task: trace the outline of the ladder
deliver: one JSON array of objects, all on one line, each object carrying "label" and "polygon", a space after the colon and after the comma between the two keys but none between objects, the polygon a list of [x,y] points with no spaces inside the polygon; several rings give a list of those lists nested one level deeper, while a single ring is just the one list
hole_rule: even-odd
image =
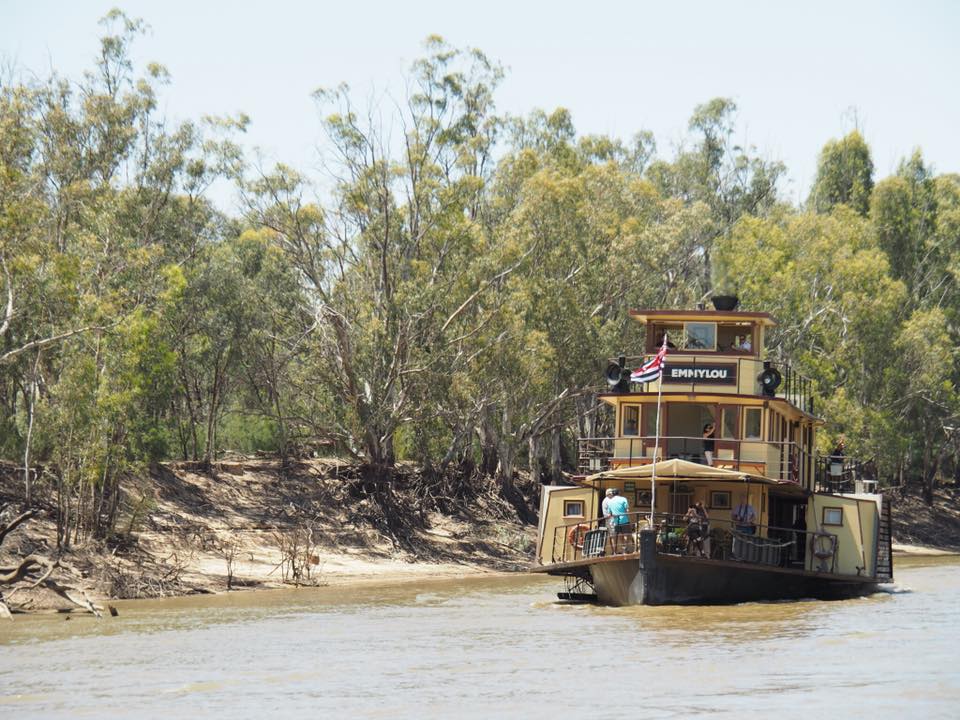
[{"label": "ladder", "polygon": [[891,501],[885,494],[882,498],[877,539],[876,578],[889,581],[893,579],[892,566],[891,514]]}]

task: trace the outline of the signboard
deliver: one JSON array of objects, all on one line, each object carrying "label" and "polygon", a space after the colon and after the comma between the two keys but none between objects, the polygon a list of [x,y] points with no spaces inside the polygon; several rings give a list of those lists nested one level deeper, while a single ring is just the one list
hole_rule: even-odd
[{"label": "signboard", "polygon": [[663,377],[663,383],[702,384],[714,384],[735,385],[737,381],[737,365],[733,363],[724,364],[674,363],[670,362],[666,365]]}]

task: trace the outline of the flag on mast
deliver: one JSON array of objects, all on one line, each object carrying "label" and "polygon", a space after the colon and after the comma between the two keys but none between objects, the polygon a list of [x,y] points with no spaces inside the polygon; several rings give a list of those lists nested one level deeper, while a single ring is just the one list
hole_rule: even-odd
[{"label": "flag on mast", "polygon": [[655,357],[646,363],[640,368],[633,371],[630,376],[630,381],[636,383],[645,383],[655,381],[661,377],[667,353],[667,334],[664,333],[662,345]]}]

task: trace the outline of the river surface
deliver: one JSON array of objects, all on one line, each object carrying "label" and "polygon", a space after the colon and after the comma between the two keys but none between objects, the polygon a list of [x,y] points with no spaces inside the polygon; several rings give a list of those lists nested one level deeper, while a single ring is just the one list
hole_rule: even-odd
[{"label": "river surface", "polygon": [[894,590],[853,601],[756,603],[722,607],[607,608],[555,603],[560,580],[526,575],[423,582],[385,587],[320,588],[116,603],[120,617],[19,616],[13,621],[0,621],[0,718],[165,718],[169,719],[306,717],[373,718],[700,718],[960,718],[960,559],[899,559]]}]

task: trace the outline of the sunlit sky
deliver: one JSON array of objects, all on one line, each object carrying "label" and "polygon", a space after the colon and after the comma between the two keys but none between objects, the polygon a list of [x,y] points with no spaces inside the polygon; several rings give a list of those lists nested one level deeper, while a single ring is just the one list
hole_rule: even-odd
[{"label": "sunlit sky", "polygon": [[805,198],[815,172],[817,155],[825,142],[858,127],[871,145],[878,179],[894,172],[900,159],[919,146],[938,172],[960,172],[960,2],[920,0],[909,2],[734,1],[648,2],[484,1],[323,2],[103,1],[0,0],[0,59],[42,77],[52,68],[73,79],[91,66],[101,29],[96,22],[114,5],[148,22],[152,29],[134,48],[138,62],[157,61],[168,67],[173,79],[162,95],[163,113],[176,120],[244,111],[253,120],[245,141],[271,158],[308,171],[317,166],[317,149],[322,143],[319,114],[309,94],[315,89],[348,82],[361,103],[376,97],[387,107],[403,93],[403,77],[428,34],[439,34],[454,45],[477,47],[506,66],[509,71],[497,95],[498,111],[518,114],[561,106],[570,109],[579,132],[609,134],[627,139],[642,128],[655,133],[660,157],[669,157],[684,133],[694,106],[719,95],[733,98],[739,107],[736,140],[788,165],[783,197],[794,202]]}]

